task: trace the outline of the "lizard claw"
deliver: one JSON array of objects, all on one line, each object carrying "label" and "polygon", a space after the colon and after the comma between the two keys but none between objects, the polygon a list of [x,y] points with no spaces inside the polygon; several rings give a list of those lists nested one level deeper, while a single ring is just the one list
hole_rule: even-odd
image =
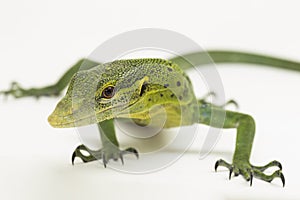
[{"label": "lizard claw", "polygon": [[231,176],[233,171],[233,167],[230,167],[229,172],[229,180],[231,180]]},{"label": "lizard claw", "polygon": [[139,156],[138,151],[134,148],[130,147],[130,148],[125,149],[127,150],[122,151],[122,153],[123,155],[128,154],[134,154],[138,160]]},{"label": "lizard claw", "polygon": [[249,181],[250,181],[250,186],[252,186],[253,178],[253,171],[251,169]]},{"label": "lizard claw", "polygon": [[96,158],[90,154],[91,155],[85,156],[84,153],[83,155],[81,151],[91,152],[92,150],[89,149],[83,145],[79,145],[74,151],[72,155],[71,162],[72,160],[72,165],[74,165],[75,158],[77,157],[81,158],[81,159],[84,163],[89,162],[96,160]]}]

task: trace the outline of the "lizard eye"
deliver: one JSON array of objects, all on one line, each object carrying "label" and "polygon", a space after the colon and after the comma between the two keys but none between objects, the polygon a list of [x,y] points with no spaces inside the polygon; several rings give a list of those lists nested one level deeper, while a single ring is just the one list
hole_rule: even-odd
[{"label": "lizard eye", "polygon": [[113,97],[115,93],[114,91],[114,87],[113,86],[109,86],[107,87],[102,91],[102,95],[101,96],[105,98],[109,99]]}]

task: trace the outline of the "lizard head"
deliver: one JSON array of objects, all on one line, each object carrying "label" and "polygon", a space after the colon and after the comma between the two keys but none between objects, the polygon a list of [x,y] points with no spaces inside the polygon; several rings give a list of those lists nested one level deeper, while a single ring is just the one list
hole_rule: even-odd
[{"label": "lizard head", "polygon": [[[168,92],[173,93],[166,88],[173,83],[166,77],[173,77],[170,74],[171,71],[183,73],[179,67],[166,60],[158,59],[133,59],[131,60],[119,60],[109,63],[99,65],[89,70],[80,71],[75,74],[70,82],[66,95],[60,100],[55,109],[48,119],[51,126],[60,128],[89,125],[109,119],[116,118],[126,118],[147,119],[147,108],[151,107],[155,102],[170,101],[170,99],[164,98],[162,94]],[[179,85],[177,80],[173,85]]]}]

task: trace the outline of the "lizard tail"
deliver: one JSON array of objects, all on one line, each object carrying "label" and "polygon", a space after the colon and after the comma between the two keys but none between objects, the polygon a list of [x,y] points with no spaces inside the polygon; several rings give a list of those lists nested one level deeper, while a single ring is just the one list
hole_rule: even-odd
[{"label": "lizard tail", "polygon": [[195,52],[176,57],[169,59],[179,65],[184,71],[194,66],[207,65],[213,63],[239,63],[252,64],[270,66],[281,69],[285,69],[297,71],[300,71],[300,62],[285,59],[259,54],[250,53],[244,52],[220,50],[215,51],[213,50],[209,51],[205,51]]}]

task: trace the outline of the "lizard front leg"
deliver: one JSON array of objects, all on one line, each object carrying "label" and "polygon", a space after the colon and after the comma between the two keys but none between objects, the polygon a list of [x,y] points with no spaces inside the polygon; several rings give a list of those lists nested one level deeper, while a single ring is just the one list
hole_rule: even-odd
[{"label": "lizard front leg", "polygon": [[30,97],[34,97],[38,98],[44,96],[44,97],[55,96],[59,96],[69,83],[71,79],[76,72],[80,70],[86,70],[98,65],[99,63],[86,59],[81,59],[68,69],[63,75],[55,84],[43,87],[37,88],[33,88],[25,89],[20,86],[18,82],[12,82],[11,85],[10,89],[2,91],[0,91],[0,95],[2,94],[6,96],[10,95],[16,98]]},{"label": "lizard front leg", "polygon": [[[200,104],[200,123],[201,123],[219,128],[236,128],[237,130],[236,145],[234,154],[233,159],[231,164],[221,159],[216,162],[215,167],[215,171],[220,165],[229,169],[229,180],[233,172],[236,176],[241,175],[248,181],[250,181],[250,186],[252,183],[253,177],[269,182],[271,182],[275,178],[280,178],[284,187],[285,183],[285,179],[282,170],[282,165],[277,161],[273,161],[264,166],[260,167],[252,165],[249,161],[255,132],[255,121],[251,116],[244,114],[236,112],[224,110],[218,106],[216,106],[209,104],[202,104],[205,106],[201,106],[201,101]],[[271,175],[263,174],[265,170],[276,165],[280,169],[276,171]],[[219,116],[224,116],[224,111],[226,115],[224,123],[218,123],[223,121],[219,118]]]},{"label": "lizard front leg", "polygon": [[[79,145],[75,150],[72,155],[72,164],[74,164],[74,161],[76,157],[77,157],[81,158],[83,162],[89,162],[102,159],[104,166],[105,168],[107,164],[112,158],[115,162],[119,159],[121,160],[122,164],[124,163],[123,159],[123,155],[128,154],[134,154],[138,159],[138,151],[135,149],[131,147],[124,150],[120,150],[119,148],[119,144],[115,134],[115,130],[114,126],[113,119],[109,120],[108,120],[98,123],[98,128],[100,133],[102,144],[102,148],[98,150],[92,150],[83,145]],[[84,155],[81,151],[85,151],[89,153],[89,155],[88,156]]]}]

